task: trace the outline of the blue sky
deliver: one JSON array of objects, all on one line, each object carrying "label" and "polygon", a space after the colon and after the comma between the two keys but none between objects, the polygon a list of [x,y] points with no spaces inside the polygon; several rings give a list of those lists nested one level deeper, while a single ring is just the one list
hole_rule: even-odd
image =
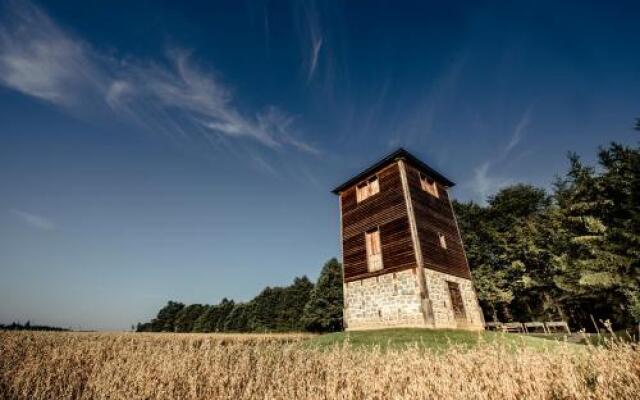
[{"label": "blue sky", "polygon": [[246,301],[267,285],[283,285],[304,273],[314,280],[324,260],[339,255],[337,199],[328,191],[348,177],[399,145],[407,148],[459,184],[452,190],[456,199],[481,201],[502,186],[521,181],[548,187],[554,176],[566,170],[566,151],[575,151],[592,161],[597,147],[612,140],[635,144],[638,135],[631,128],[640,111],[640,30],[637,3],[611,2],[457,2],[451,5],[440,2],[303,1],[165,2],[155,1],[49,2],[0,1],[0,322],[24,320],[87,329],[125,329],[137,321],[148,320],[169,299],[213,304],[225,296]]}]

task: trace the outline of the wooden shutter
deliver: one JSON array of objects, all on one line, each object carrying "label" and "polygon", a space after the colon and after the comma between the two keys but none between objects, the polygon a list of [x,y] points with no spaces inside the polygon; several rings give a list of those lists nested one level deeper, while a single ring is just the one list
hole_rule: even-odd
[{"label": "wooden shutter", "polygon": [[421,188],[428,193],[438,198],[439,196],[437,185],[435,181],[431,178],[421,173],[420,174],[420,180]]},{"label": "wooden shutter", "polygon": [[377,177],[376,177],[369,182],[370,190],[370,195],[373,195],[379,192],[379,181]]},{"label": "wooden shutter", "polygon": [[370,232],[366,232],[365,234],[366,252],[368,258],[372,253],[371,233]]},{"label": "wooden shutter", "polygon": [[376,255],[381,253],[380,244],[380,230],[376,230],[371,233],[372,251],[372,255]]},{"label": "wooden shutter", "polygon": [[458,284],[454,282],[447,281],[450,297],[455,319],[460,322],[465,323],[466,321],[466,314],[462,297]]},{"label": "wooden shutter", "polygon": [[367,265],[370,272],[381,270],[383,268],[382,261],[380,231],[376,229],[365,233],[365,237],[367,258]]},{"label": "wooden shutter", "polygon": [[363,199],[363,193],[364,185],[360,185],[356,186],[356,199],[358,203],[362,201]]},{"label": "wooden shutter", "polygon": [[441,233],[438,233],[439,242],[441,247],[445,249],[447,249],[447,244],[445,235]]},{"label": "wooden shutter", "polygon": [[356,186],[356,199],[358,203],[379,192],[379,184],[378,179],[379,178],[375,177],[367,181]]}]

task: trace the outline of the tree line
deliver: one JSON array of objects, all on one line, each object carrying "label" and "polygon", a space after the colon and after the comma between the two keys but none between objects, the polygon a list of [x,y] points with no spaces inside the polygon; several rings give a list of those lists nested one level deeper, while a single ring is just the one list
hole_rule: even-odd
[{"label": "tree line", "polygon": [[306,276],[295,278],[291,285],[284,287],[267,287],[249,302],[235,302],[226,298],[213,305],[194,304],[188,305],[170,300],[158,313],[157,317],[146,323],[139,323],[135,330],[139,332],[271,332],[302,331],[325,332],[342,330],[342,266],[334,257],[325,264],[316,283],[311,283]]},{"label": "tree line", "polygon": [[59,327],[44,325],[33,324],[29,321],[23,324],[15,321],[10,324],[0,324],[0,330],[19,331],[69,331],[70,329],[63,328]]},{"label": "tree line", "polygon": [[595,324],[608,319],[620,329],[640,322],[640,148],[612,143],[607,147],[598,149],[597,166],[586,166],[576,154],[569,153],[570,166],[563,176],[557,177],[550,191],[529,185],[519,184],[503,188],[489,198],[486,206],[471,202],[454,204],[478,296],[487,320],[518,321],[564,319],[576,328],[593,329]]},{"label": "tree line", "polygon": [[[556,179],[550,190],[526,184],[515,184],[501,189],[482,205],[475,202],[453,202],[478,297],[487,320],[513,321],[550,320],[560,319],[569,321],[573,327],[590,329],[600,321],[608,320],[620,329],[640,322],[640,151],[638,147],[612,143],[599,149],[596,166],[586,166],[576,154],[569,153],[569,169]],[[334,331],[342,329],[342,269],[337,260],[333,259],[326,263],[315,286],[305,277],[295,279],[291,286],[267,288],[249,302],[239,303],[226,299],[215,305],[187,305],[170,301],[151,322],[137,325],[137,331],[191,332]],[[640,118],[636,127],[640,131]]]}]

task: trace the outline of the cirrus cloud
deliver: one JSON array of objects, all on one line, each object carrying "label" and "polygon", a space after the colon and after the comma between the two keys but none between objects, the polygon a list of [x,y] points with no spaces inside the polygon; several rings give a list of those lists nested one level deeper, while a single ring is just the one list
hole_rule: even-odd
[{"label": "cirrus cloud", "polygon": [[53,231],[56,227],[55,223],[51,220],[45,217],[30,212],[14,209],[9,211],[17,217],[24,223],[33,228],[44,231]]},{"label": "cirrus cloud", "polygon": [[24,94],[61,107],[74,114],[114,114],[118,119],[154,131],[160,130],[173,135],[205,134],[233,140],[247,139],[271,149],[291,148],[303,152],[317,154],[318,150],[302,138],[293,126],[294,118],[271,104],[263,109],[252,113],[239,109],[235,95],[212,70],[196,64],[187,50],[170,50],[162,60],[120,59],[101,53],[75,35],[66,31],[39,8],[29,3],[22,2],[9,4],[4,18],[0,18],[0,84]]}]

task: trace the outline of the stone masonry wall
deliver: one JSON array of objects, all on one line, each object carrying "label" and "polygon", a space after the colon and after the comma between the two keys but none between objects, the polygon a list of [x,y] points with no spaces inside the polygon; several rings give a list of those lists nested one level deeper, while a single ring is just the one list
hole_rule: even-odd
[{"label": "stone masonry wall", "polygon": [[[371,278],[345,283],[344,288],[344,297],[345,301],[344,316],[347,330],[369,329],[395,327],[418,327],[464,329],[483,329],[484,322],[473,285],[470,280],[439,272],[428,269],[424,269],[431,308],[433,312],[433,323],[425,324],[420,306],[419,286],[414,270],[411,269],[395,273],[391,273]],[[466,323],[461,323],[455,319],[451,302],[447,281],[455,282],[459,285],[466,316]]]},{"label": "stone masonry wall", "polygon": [[418,282],[413,268],[399,272],[386,274],[376,277],[345,283],[344,288],[345,307],[344,316],[347,330],[406,326],[425,326],[422,312],[420,308],[420,299]]},{"label": "stone masonry wall", "polygon": [[[434,316],[435,328],[446,328],[483,329],[484,323],[481,309],[471,280],[466,279],[424,268],[425,276],[430,300]],[[448,287],[447,281],[458,283],[463,300],[467,320],[466,324],[458,324],[455,319]]]}]

